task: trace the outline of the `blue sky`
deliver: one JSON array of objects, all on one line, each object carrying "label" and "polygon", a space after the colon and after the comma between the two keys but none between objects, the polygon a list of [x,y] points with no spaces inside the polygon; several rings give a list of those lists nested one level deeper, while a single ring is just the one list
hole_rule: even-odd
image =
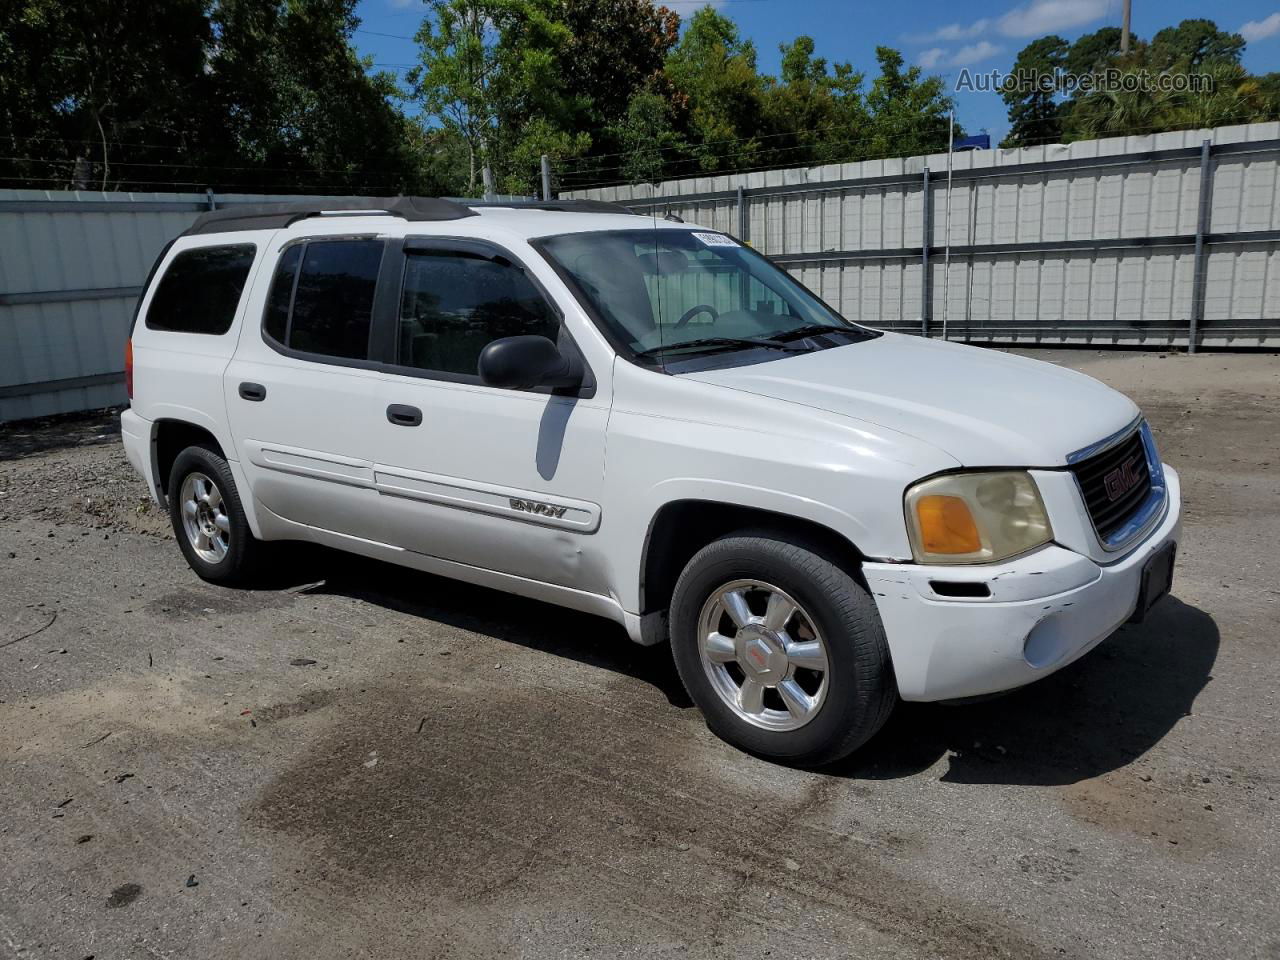
[{"label": "blue sky", "polygon": [[[744,35],[755,41],[764,73],[778,71],[778,45],[805,33],[816,39],[817,54],[833,61],[847,60],[870,76],[875,72],[874,48],[884,44],[901,49],[908,60],[946,78],[949,89],[964,66],[975,72],[1010,68],[1018,51],[1031,40],[1050,32],[1070,39],[1120,20],[1121,0],[1026,0],[1022,3],[945,0],[913,0],[909,2],[856,2],[852,0],[717,0],[712,4],[736,21]],[[1256,74],[1280,69],[1280,2],[1276,0],[1233,0],[1211,4],[1189,0],[1132,0],[1132,30],[1147,40],[1158,30],[1186,18],[1208,16],[1222,28],[1243,32],[1249,42],[1244,65]],[[354,39],[361,53],[372,55],[380,67],[402,71],[415,60],[416,46],[409,40],[424,14],[422,0],[362,0],[357,11],[363,22]],[[962,92],[957,95],[957,119],[970,133],[986,127],[997,140],[1008,130],[1004,105],[996,93]],[[704,4],[706,0],[665,0],[666,4],[686,17]]]}]

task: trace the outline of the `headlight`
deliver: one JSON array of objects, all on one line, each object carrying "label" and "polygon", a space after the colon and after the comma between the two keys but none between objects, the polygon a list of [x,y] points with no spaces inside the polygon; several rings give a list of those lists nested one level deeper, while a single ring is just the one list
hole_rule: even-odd
[{"label": "headlight", "polygon": [[1029,474],[1023,471],[995,471],[943,475],[914,485],[906,492],[905,509],[913,554],[918,563],[981,563],[998,561],[1024,552],[1051,540],[1053,534],[1038,488]]}]

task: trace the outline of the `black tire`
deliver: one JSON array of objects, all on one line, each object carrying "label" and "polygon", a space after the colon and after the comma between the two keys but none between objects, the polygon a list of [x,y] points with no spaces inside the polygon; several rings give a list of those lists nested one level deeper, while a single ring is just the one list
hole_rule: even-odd
[{"label": "black tire", "polygon": [[[171,522],[178,544],[191,568],[205,581],[222,585],[244,585],[253,581],[261,568],[261,558],[265,545],[252,535],[229,465],[217,450],[203,446],[190,446],[176,456],[170,475],[167,491]],[[215,562],[202,557],[188,535],[184,524],[182,491],[187,478],[195,473],[213,481],[221,495],[221,510],[229,522],[225,555]]]},{"label": "black tire", "polygon": [[[710,729],[728,743],[763,758],[798,766],[819,766],[844,758],[872,737],[885,723],[898,699],[887,643],[875,604],[864,586],[814,544],[789,542],[768,531],[743,531],[716,540],[692,557],[675,586],[671,609],[671,639],[676,666],[689,695],[701,710]],[[775,585],[799,603],[825,640],[828,667],[826,695],[814,716],[796,730],[766,730],[746,721],[724,702],[704,668],[698,640],[700,612],[712,593],[735,580],[756,580]]]}]

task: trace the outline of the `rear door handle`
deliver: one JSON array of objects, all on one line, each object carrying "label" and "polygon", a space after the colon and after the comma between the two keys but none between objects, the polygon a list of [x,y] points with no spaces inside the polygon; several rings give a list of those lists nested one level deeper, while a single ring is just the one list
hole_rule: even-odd
[{"label": "rear door handle", "polygon": [[265,386],[256,383],[248,382],[242,382],[239,386],[238,391],[240,397],[246,400],[258,402],[265,400],[267,393]]},{"label": "rear door handle", "polygon": [[389,422],[396,425],[407,426],[416,426],[421,424],[423,417],[422,412],[418,407],[400,404],[392,404],[387,407],[386,415]]}]

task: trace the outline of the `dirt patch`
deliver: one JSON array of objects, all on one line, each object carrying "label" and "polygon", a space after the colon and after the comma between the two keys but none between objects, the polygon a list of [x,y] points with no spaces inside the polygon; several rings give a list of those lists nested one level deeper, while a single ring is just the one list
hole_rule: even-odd
[{"label": "dirt patch", "polygon": [[1219,828],[1221,814],[1213,811],[1211,800],[1218,799],[1219,790],[1197,790],[1198,784],[1185,782],[1169,783],[1157,781],[1149,774],[1126,770],[1077,785],[1064,794],[1064,803],[1074,817],[1112,832],[1126,834],[1149,844],[1153,855],[1197,858],[1210,853],[1226,857],[1238,845],[1239,837]]},{"label": "dirt patch", "polygon": [[106,901],[105,906],[109,909],[115,909],[129,906],[142,894],[143,888],[137,883],[127,883],[114,888]]},{"label": "dirt patch", "polygon": [[307,691],[296,700],[278,703],[265,707],[254,709],[251,716],[258,722],[275,722],[305,715],[329,706],[337,700],[339,692],[329,689]]},{"label": "dirt patch", "polygon": [[[594,710],[571,700],[545,702],[522,692],[485,687],[370,688],[357,698],[344,698],[326,731],[289,768],[268,784],[248,815],[250,824],[311,851],[317,874],[344,897],[360,897],[372,882],[416,891],[453,910],[499,905],[544,891],[576,888],[588,904],[626,888],[631,910],[649,916],[650,934],[703,929],[712,921],[734,929],[764,925],[768,936],[783,935],[802,953],[856,930],[872,930],[887,938],[951,956],[1042,956],[1040,951],[996,918],[978,919],[918,877],[899,876],[873,851],[810,823],[810,816],[839,786],[821,776],[789,803],[770,791],[723,778],[711,801],[691,778],[661,758],[683,732],[647,744],[649,763],[621,762],[641,747],[636,732],[600,729]],[[651,888],[638,888],[629,877],[657,874]],[[765,921],[752,903],[767,904]]]},{"label": "dirt patch", "polygon": [[170,620],[179,621],[202,617],[254,614],[262,611],[288,608],[297,602],[294,594],[263,591],[235,590],[202,583],[192,588],[169,592],[147,602],[146,609],[150,615]]},{"label": "dirt patch", "polygon": [[52,752],[71,752],[100,741],[140,737],[148,742],[170,742],[197,734],[204,736],[230,727],[236,712],[200,675],[190,671],[174,671],[161,675],[112,675],[91,685],[35,699],[28,703],[0,705],[0,752],[21,753],[26,757]]}]

